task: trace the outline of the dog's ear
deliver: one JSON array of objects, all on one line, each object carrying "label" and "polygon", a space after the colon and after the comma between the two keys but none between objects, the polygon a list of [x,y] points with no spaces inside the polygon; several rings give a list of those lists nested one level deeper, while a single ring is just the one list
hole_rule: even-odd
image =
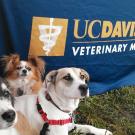
[{"label": "dog's ear", "polygon": [[36,56],[29,55],[28,59],[28,63],[29,61],[33,66],[37,67],[41,74],[43,76],[45,72],[45,65],[46,65],[44,60]]},{"label": "dog's ear", "polygon": [[17,54],[12,54],[3,56],[0,58],[0,62],[1,62],[3,67],[5,67],[4,71],[6,72],[9,71],[13,70],[18,63],[19,65],[20,60],[20,56]]},{"label": "dog's ear", "polygon": [[46,86],[47,87],[49,83],[54,84],[55,84],[57,73],[58,75],[58,71],[56,70],[52,70],[54,71],[49,72],[46,76],[45,80]]},{"label": "dog's ear", "polygon": [[88,72],[83,69],[81,69],[80,75],[84,75],[84,77],[87,83],[90,81],[90,76]]}]

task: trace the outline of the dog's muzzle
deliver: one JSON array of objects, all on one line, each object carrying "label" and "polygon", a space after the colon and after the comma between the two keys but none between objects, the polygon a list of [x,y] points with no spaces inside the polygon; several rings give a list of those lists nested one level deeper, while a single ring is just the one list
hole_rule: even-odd
[{"label": "dog's muzzle", "polygon": [[21,76],[27,76],[27,72],[29,72],[25,69],[24,68],[21,72]]},{"label": "dog's muzzle", "polygon": [[88,86],[84,84],[82,85],[80,85],[79,88],[81,95],[82,96],[87,96]]}]

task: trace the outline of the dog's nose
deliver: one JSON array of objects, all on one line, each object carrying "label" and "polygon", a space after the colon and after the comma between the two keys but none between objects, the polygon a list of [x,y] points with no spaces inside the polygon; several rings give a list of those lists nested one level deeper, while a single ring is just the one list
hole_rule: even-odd
[{"label": "dog's nose", "polygon": [[88,86],[83,84],[84,85],[80,85],[79,87],[80,93],[81,91],[81,96],[86,96],[87,94],[87,92]]},{"label": "dog's nose", "polygon": [[26,71],[28,70],[24,69],[22,70],[23,74],[26,74],[28,72]]},{"label": "dog's nose", "polygon": [[16,114],[15,111],[11,110],[7,110],[9,111],[3,113],[2,116],[3,119],[8,122],[13,122],[15,119]]}]

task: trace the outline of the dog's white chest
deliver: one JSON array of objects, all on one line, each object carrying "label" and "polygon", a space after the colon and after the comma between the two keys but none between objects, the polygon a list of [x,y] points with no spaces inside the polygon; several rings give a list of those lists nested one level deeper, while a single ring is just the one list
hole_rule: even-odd
[{"label": "dog's white chest", "polygon": [[[28,96],[22,96],[18,98],[16,98],[15,108],[23,113],[27,118],[33,127],[40,131],[42,129],[44,122],[41,116],[38,112],[36,106],[36,102],[37,96],[30,96],[26,95]],[[51,104],[45,100],[42,102],[43,101],[39,102],[43,105],[43,109],[45,113],[46,111],[48,119],[52,120],[67,119],[69,118],[69,115],[62,112],[55,107]],[[68,135],[68,124],[64,124],[66,125],[49,125],[50,133],[49,131],[48,135]],[[28,97],[30,98],[25,98]],[[34,109],[31,109],[32,108]]]},{"label": "dog's white chest", "polygon": [[9,80],[9,82],[12,87],[19,88],[25,86],[27,86],[29,82],[29,80],[27,79],[19,79],[15,80]]},{"label": "dog's white chest", "polygon": [[68,135],[68,126],[66,125],[60,126],[56,125],[58,126],[49,126],[49,131],[47,135]]},{"label": "dog's white chest", "polygon": [[26,79],[19,79],[12,81],[13,80],[9,80],[10,86],[15,90],[19,89],[24,90],[22,91],[26,94],[31,94],[32,89],[31,88],[35,82],[34,80],[29,81],[31,80],[24,78]]}]

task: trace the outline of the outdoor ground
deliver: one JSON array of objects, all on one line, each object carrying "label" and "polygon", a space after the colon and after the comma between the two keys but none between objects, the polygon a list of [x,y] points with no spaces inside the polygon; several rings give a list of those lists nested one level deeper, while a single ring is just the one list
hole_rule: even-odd
[{"label": "outdoor ground", "polygon": [[[80,106],[77,112],[76,119],[79,123],[85,124],[89,124],[94,126],[102,128],[106,128],[114,133],[112,134],[115,135],[135,135],[135,87],[126,87],[118,90],[114,90],[105,94],[97,96],[90,97],[86,99],[83,100],[80,104]],[[80,133],[72,133],[72,135],[80,135]]]}]

